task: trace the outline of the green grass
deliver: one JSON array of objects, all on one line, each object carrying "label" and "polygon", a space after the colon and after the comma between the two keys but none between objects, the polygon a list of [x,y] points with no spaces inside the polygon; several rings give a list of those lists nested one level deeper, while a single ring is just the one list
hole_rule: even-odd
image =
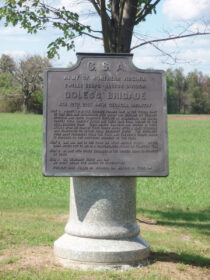
[{"label": "green grass", "polygon": [[[60,212],[65,213],[69,206],[69,178],[47,178],[42,175],[42,116],[39,115],[7,114],[0,113],[0,120],[0,211],[3,210],[29,211],[28,208],[43,209],[46,214],[46,211],[56,213]],[[201,120],[197,121],[187,120],[169,120],[169,149],[170,175],[166,178],[138,178],[137,185],[137,212],[156,209],[167,209],[174,211],[174,208],[196,212],[207,211],[209,206],[210,188],[210,153],[209,142],[210,124],[209,120]]]},{"label": "green grass", "polygon": [[1,195],[0,202],[0,211],[5,210],[30,211],[29,208],[44,208],[43,212],[47,210],[57,213],[60,211],[65,212],[68,208],[69,194],[69,178],[45,178],[42,174],[42,116],[37,115],[7,114],[0,114],[0,191]]},{"label": "green grass", "polygon": [[169,126],[168,130],[169,138],[169,153],[170,173],[168,178],[139,178],[138,181],[137,208],[152,209],[159,209],[164,208],[170,209],[177,208],[185,210],[200,211],[205,211],[209,209],[210,185],[210,148],[209,144],[210,126],[210,120],[204,120],[194,121],[190,120],[169,120]]},{"label": "green grass", "polygon": [[36,270],[20,271],[13,272],[13,273],[5,271],[1,275],[5,278],[0,278],[0,279],[5,280],[56,280],[60,279],[65,280],[79,280],[84,279],[88,280],[92,279],[105,280],[156,280],[169,280],[170,278],[158,275],[154,274],[156,273],[152,273],[149,275],[138,275],[137,272],[133,273],[132,274],[128,272],[120,273],[115,273],[111,272],[107,273],[87,272],[82,272],[74,271],[70,275],[68,271],[55,271],[57,270],[51,271],[46,269],[38,272]]},{"label": "green grass", "polygon": [[0,249],[2,246],[2,249],[9,248],[15,246],[37,246],[46,245],[51,246],[57,237],[63,233],[64,223],[58,222],[52,217],[33,216],[27,215],[18,215],[14,213],[4,213],[1,218],[0,224],[3,231],[0,230]]},{"label": "green grass", "polygon": [[0,260],[0,264],[12,264],[18,261],[19,258],[14,256],[12,256],[10,257],[5,259],[1,261]]},{"label": "green grass", "polygon": [[[170,175],[166,178],[137,178],[137,217],[156,220],[156,225],[142,226],[142,235],[151,244],[151,263],[163,262],[175,264],[179,273],[186,272],[191,266],[204,270],[210,262],[209,241],[210,224],[209,226],[210,210],[210,155],[209,144],[210,120],[169,120],[169,149]],[[19,261],[19,256],[10,255],[4,258],[4,252],[14,248],[44,246],[53,246],[53,242],[63,233],[66,220],[61,218],[68,213],[69,205],[69,178],[47,178],[42,175],[42,115],[4,114],[0,113],[0,266],[9,265],[16,265]],[[57,269],[36,269],[30,268],[18,270],[18,266],[11,271],[0,268],[0,279],[83,279],[176,279],[169,273],[161,274],[160,269],[152,265],[141,271],[137,270],[125,273],[103,272],[82,272]]]}]

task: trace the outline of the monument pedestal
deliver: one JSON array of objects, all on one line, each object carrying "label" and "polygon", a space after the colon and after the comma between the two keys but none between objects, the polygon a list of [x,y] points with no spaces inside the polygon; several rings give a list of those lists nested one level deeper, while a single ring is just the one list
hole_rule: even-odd
[{"label": "monument pedestal", "polygon": [[70,213],[68,222],[65,228],[65,234],[58,239],[54,244],[54,250],[58,261],[64,266],[79,269],[86,269],[91,268],[96,269],[126,269],[146,262],[149,255],[149,244],[139,236],[140,229],[136,223],[136,179],[132,177],[73,177],[71,181],[70,206]]}]

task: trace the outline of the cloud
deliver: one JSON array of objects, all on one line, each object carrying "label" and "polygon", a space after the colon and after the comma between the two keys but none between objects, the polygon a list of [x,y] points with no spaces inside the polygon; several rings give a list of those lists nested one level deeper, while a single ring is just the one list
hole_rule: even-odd
[{"label": "cloud", "polygon": [[203,23],[196,22],[198,23],[195,23],[190,26],[190,30],[193,32],[210,32],[210,25],[209,23],[201,22]]},{"label": "cloud", "polygon": [[[25,42],[32,43],[36,43],[41,41],[40,38],[33,37],[33,38],[26,37],[20,36],[3,36],[3,38],[5,41],[9,41],[22,42],[27,43]],[[0,37],[1,39],[1,34]]]},{"label": "cloud", "polygon": [[166,0],[163,4],[163,13],[171,19],[174,20],[188,20],[197,18],[205,16],[209,14],[210,12],[210,5],[209,0],[184,0],[186,1],[180,0]]},{"label": "cloud", "polygon": [[[90,2],[91,1],[83,0],[60,0],[60,4],[59,7],[64,7],[72,12],[73,12],[77,13],[81,15],[83,14],[88,14],[89,12],[93,12],[94,10]],[[84,12],[85,10],[85,13]]]},{"label": "cloud", "polygon": [[[103,43],[99,41],[91,38],[89,37],[79,37],[75,40],[76,46],[76,52],[93,53],[102,53],[104,52],[102,44]],[[67,51],[63,48],[60,52],[60,58],[53,61],[53,65],[54,65],[57,67],[68,67],[70,63],[71,63],[75,64],[77,60],[76,53],[75,53],[72,51]]]},{"label": "cloud", "polygon": [[192,58],[198,62],[196,63],[207,63],[205,62],[209,61],[210,57],[210,50],[204,49],[199,48],[201,49],[191,50],[187,50],[184,54],[183,52],[183,57],[191,59]]},{"label": "cloud", "polygon": [[160,54],[151,46],[145,46],[134,50],[133,55],[134,53],[133,60],[134,65],[140,69],[147,69],[151,68],[158,69],[162,68],[162,64],[160,67]]},{"label": "cloud", "polygon": [[23,29],[17,26],[13,27],[4,27],[0,28],[0,41],[5,45],[10,42],[11,45],[11,42],[30,43],[35,43],[40,42],[40,38],[39,38],[36,36],[32,36],[27,34],[26,30]]},{"label": "cloud", "polygon": [[149,45],[135,49],[133,53],[134,53],[133,62],[138,68],[143,69],[153,68],[154,69],[162,69],[183,67],[186,73],[194,70],[194,68],[197,68],[204,73],[210,75],[209,65],[210,57],[210,49],[209,51],[210,38],[206,36],[202,36],[200,37],[186,38],[175,41],[171,41],[159,43],[158,45],[163,52],[171,54],[174,59],[178,59],[177,60],[176,64],[174,60],[170,60],[169,57],[165,56],[154,48]]},{"label": "cloud", "polygon": [[[72,12],[77,13],[79,16],[79,22],[84,25],[91,26],[93,30],[96,30],[101,29],[101,23],[100,18],[97,14],[93,6],[90,2],[89,0],[60,0],[58,3],[57,8],[62,8],[63,6],[68,10]],[[99,27],[100,25],[100,29]]]},{"label": "cloud", "polygon": [[149,57],[149,55],[141,57],[135,56],[133,58],[133,62],[135,66],[136,64],[136,67],[141,68],[148,68],[153,67],[154,64],[158,63],[157,59],[151,54]]},{"label": "cloud", "polygon": [[29,55],[29,53],[25,51],[19,50],[7,50],[3,52],[3,54],[8,55],[14,58],[15,59],[19,59],[28,55]]},{"label": "cloud", "polygon": [[182,48],[182,49],[187,48],[193,48],[204,47],[208,48],[210,43],[209,36],[195,36],[193,37],[185,38],[181,38],[176,40],[172,40],[160,42],[158,45],[160,47],[165,48],[169,50],[174,50]]},{"label": "cloud", "polygon": [[75,42],[77,46],[77,51],[80,52],[104,52],[102,44],[102,41],[101,41],[86,37],[79,37],[79,38],[75,40]]},{"label": "cloud", "polygon": [[27,32],[23,29],[17,26],[13,27],[6,27],[0,28],[0,35],[16,35],[27,34]]}]

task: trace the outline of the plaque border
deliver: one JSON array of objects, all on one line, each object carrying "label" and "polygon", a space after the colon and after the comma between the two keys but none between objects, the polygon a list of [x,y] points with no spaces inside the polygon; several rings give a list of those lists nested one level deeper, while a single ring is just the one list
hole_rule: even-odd
[{"label": "plaque border", "polygon": [[[77,62],[71,67],[63,68],[53,67],[47,68],[44,74],[44,87],[43,110],[43,141],[42,164],[42,174],[47,177],[72,177],[76,176],[81,177],[139,177],[167,177],[169,174],[169,168],[168,145],[168,129],[167,106],[166,83],[166,77],[165,71],[161,70],[144,70],[139,68],[134,65],[132,59],[134,54],[127,53],[118,54],[112,53],[89,53],[77,52]],[[79,67],[83,58],[87,57],[128,57],[128,62],[130,67],[134,70],[138,72],[145,73],[157,73],[161,74],[162,86],[162,92],[163,116],[163,131],[163,150],[162,152],[165,159],[164,161],[165,165],[163,171],[156,172],[146,171],[142,171],[137,173],[115,174],[110,174],[110,172],[95,173],[90,171],[68,172],[51,172],[47,171],[47,117],[48,95],[48,72],[66,72],[71,71]]]}]

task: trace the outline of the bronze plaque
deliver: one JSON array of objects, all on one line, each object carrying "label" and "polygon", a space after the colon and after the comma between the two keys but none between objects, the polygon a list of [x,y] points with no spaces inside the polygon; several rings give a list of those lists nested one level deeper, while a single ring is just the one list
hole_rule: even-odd
[{"label": "bronze plaque", "polygon": [[163,71],[151,70],[141,70],[135,67],[132,62],[132,55],[122,54],[115,55],[105,54],[93,54],[77,53],[78,60],[76,65],[70,68],[51,68],[46,71],[45,81],[44,124],[43,175],[48,176],[168,176],[167,117],[166,104],[165,75]]}]

